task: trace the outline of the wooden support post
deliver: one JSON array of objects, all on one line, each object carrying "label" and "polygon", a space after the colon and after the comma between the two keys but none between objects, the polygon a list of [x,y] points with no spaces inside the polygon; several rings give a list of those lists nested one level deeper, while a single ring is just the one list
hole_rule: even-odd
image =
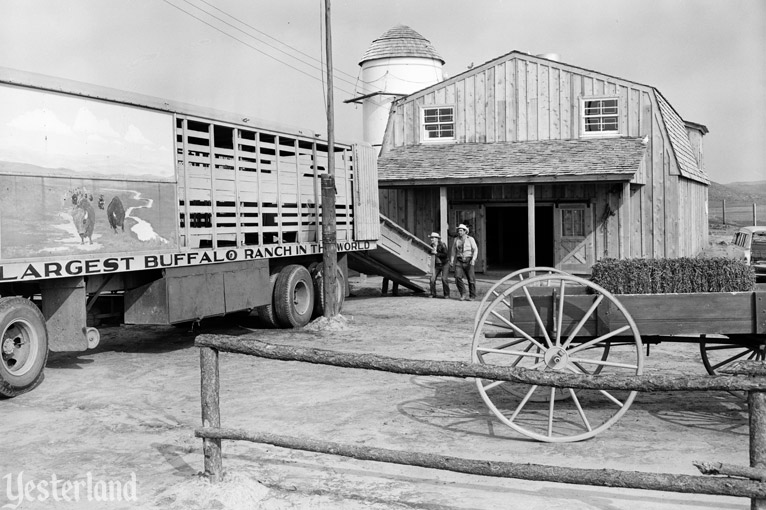
[{"label": "wooden support post", "polygon": [[757,207],[755,201],[753,204],[753,226],[757,226]]},{"label": "wooden support post", "polygon": [[527,200],[528,222],[528,267],[536,267],[535,233],[535,188],[534,184],[529,184],[527,187]]},{"label": "wooden support post", "polygon": [[[322,196],[322,220],[323,226],[322,231],[323,253],[323,271],[324,317],[331,318],[338,315],[337,276],[336,214],[335,207],[335,180],[333,176],[325,174],[321,176]],[[330,154],[329,158],[334,158],[334,154]]]},{"label": "wooden support post", "polygon": [[448,231],[449,227],[448,218],[448,208],[447,189],[444,185],[439,188],[439,202],[440,224],[440,230],[439,232],[442,237],[442,240],[449,246],[449,242]]},{"label": "wooden support post", "polygon": [[[748,393],[749,415],[750,443],[750,467],[758,469],[766,468],[766,392],[760,391],[751,391]],[[766,498],[751,498],[751,510],[766,510]]]},{"label": "wooden support post", "polygon": [[722,201],[722,224],[725,225],[726,225],[726,201],[724,198]]},{"label": "wooden support post", "polygon": [[[220,384],[219,379],[218,350],[207,347],[200,347],[201,391],[201,406],[203,427],[213,427],[220,428],[221,424],[220,416],[219,395]],[[214,439],[204,438],[203,443],[204,467],[205,473],[213,483],[221,482],[223,473],[222,462],[221,439]]]}]

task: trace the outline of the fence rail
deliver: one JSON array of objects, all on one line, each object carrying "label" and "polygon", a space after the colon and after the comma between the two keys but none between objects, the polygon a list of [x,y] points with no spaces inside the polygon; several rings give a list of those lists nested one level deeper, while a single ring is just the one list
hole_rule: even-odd
[{"label": "fence rail", "polygon": [[[344,456],[357,459],[393,463],[488,476],[595,486],[627,488],[750,498],[754,509],[766,509],[766,464],[766,366],[760,362],[740,362],[738,370],[748,375],[691,376],[649,375],[624,377],[572,375],[458,362],[401,359],[367,354],[353,354],[324,350],[272,345],[253,340],[217,335],[200,335],[194,343],[200,348],[202,408],[203,427],[195,430],[195,436],[202,438],[206,473],[214,483],[223,477],[221,439],[242,440],[307,451]],[[750,474],[744,478],[700,476],[599,469],[568,468],[544,465],[476,460],[432,454],[391,450],[225,428],[221,428],[219,400],[219,352],[228,352],[284,361],[296,361],[340,367],[391,372],[400,374],[490,379],[569,388],[652,391],[679,391],[744,390],[749,392],[750,426],[750,467],[734,466],[733,472]]]}]

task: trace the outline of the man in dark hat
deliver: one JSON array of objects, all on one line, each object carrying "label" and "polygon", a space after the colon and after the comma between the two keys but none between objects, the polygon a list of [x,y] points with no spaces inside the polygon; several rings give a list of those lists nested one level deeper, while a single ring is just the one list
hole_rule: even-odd
[{"label": "man in dark hat", "polygon": [[[460,224],[457,228],[458,235],[453,244],[450,259],[450,264],[455,268],[455,279],[460,295],[460,300],[472,300],[476,298],[475,269],[475,263],[478,253],[478,248],[474,238],[468,235],[469,230],[466,225]],[[468,279],[468,293],[466,293],[465,279]]]},{"label": "man in dark hat", "polygon": [[449,268],[448,259],[449,258],[447,245],[441,239],[440,233],[432,232],[429,237],[431,246],[431,252],[435,259],[431,273],[430,280],[430,298],[437,297],[436,286],[437,279],[441,274],[441,278],[444,298],[449,298],[450,292],[448,281]]}]

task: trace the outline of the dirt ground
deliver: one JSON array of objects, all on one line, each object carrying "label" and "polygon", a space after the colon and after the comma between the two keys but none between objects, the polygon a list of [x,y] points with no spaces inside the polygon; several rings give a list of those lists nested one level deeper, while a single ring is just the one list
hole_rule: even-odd
[{"label": "dirt ground", "polygon": [[[199,353],[192,343],[199,332],[229,334],[280,344],[419,359],[469,361],[473,315],[480,303],[426,298],[404,290],[397,296],[380,296],[380,277],[353,278],[352,293],[342,312],[346,327],[322,331],[265,329],[254,315],[206,321],[195,331],[170,327],[103,327],[100,347],[84,353],[51,353],[44,383],[31,393],[0,402],[3,439],[0,445],[0,508],[18,508],[18,481],[35,485],[18,509],[109,509],[128,508],[167,509],[469,509],[502,508],[547,509],[749,509],[747,499],[628,490],[499,479],[321,455],[241,442],[223,441],[225,482],[214,486],[198,475],[203,468],[202,441],[193,437],[193,429],[200,426]],[[499,422],[484,405],[472,380],[409,376],[275,361],[221,354],[222,426],[399,450],[433,453],[473,459],[687,474],[698,474],[691,461],[702,460],[748,465],[748,427],[744,402],[725,392],[640,394],[621,421],[594,438],[579,443],[547,444],[529,440]],[[135,474],[135,498],[128,501],[96,501],[82,493],[76,502],[43,497],[39,481],[55,477],[69,482],[120,481],[125,487]],[[646,361],[646,372],[705,373],[696,344],[664,343],[654,347]],[[486,290],[492,282],[479,276],[479,291]]]}]

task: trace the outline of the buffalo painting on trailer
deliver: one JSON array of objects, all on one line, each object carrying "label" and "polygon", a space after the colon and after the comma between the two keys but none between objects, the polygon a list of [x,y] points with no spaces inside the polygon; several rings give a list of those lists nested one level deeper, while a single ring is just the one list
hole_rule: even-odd
[{"label": "buffalo painting on trailer", "polygon": [[7,259],[174,250],[178,248],[176,187],[173,148],[173,115],[81,97],[0,85],[0,258]]}]

